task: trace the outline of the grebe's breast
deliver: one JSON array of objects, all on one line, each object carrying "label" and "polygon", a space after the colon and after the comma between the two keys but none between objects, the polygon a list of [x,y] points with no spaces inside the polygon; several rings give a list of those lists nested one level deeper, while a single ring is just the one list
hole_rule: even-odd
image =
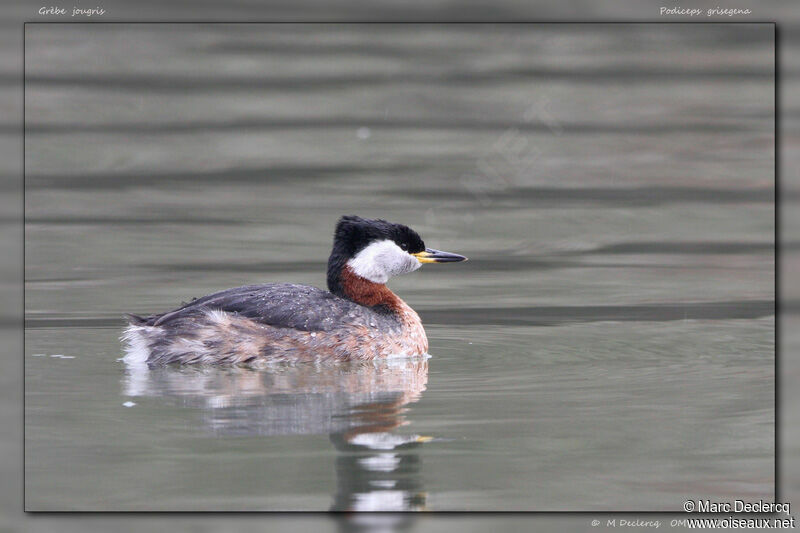
[{"label": "grebe's breast", "polygon": [[266,284],[233,288],[198,299],[170,312],[146,317],[131,316],[131,325],[123,336],[128,342],[127,361],[154,364],[185,363],[251,363],[259,361],[367,360],[395,355],[422,355],[428,350],[427,339],[418,314],[393,293],[376,305],[366,306],[311,286],[292,284]]},{"label": "grebe's breast", "polygon": [[402,300],[398,298],[399,302],[394,311],[399,319],[401,325],[398,338],[394,341],[398,343],[398,353],[423,354],[427,353],[428,347],[427,337],[420,318],[418,314],[407,304]]}]

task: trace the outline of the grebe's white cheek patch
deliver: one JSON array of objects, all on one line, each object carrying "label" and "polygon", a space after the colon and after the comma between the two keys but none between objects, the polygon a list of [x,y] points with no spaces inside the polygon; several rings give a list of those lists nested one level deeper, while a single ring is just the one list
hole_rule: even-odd
[{"label": "grebe's white cheek patch", "polygon": [[386,283],[390,277],[411,272],[418,269],[421,265],[417,259],[400,248],[393,240],[383,240],[371,243],[348,261],[348,265],[355,274],[375,283]]}]

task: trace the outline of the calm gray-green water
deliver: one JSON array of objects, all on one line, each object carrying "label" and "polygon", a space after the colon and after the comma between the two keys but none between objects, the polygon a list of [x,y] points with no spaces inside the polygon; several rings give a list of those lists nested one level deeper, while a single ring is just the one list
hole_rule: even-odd
[{"label": "calm gray-green water", "polygon": [[[679,510],[686,498],[768,500],[774,495],[774,34],[772,25],[26,25],[26,176],[25,491],[28,510]],[[420,232],[428,246],[468,255],[469,263],[428,266],[389,285],[423,317],[432,357],[346,365],[301,365],[270,368],[128,368],[121,360],[122,313],[162,311],[216,290],[257,282],[288,281],[323,286],[333,226],[339,215],[353,213],[406,223]]]}]

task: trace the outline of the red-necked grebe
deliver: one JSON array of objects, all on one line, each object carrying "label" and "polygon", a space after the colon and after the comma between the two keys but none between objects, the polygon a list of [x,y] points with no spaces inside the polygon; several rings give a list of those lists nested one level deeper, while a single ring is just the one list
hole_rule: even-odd
[{"label": "red-necked grebe", "polygon": [[151,365],[202,363],[248,363],[288,361],[365,360],[396,355],[421,355],[427,353],[428,341],[418,314],[385,285],[390,277],[415,271],[424,263],[443,263],[465,261],[464,256],[426,248],[424,242],[415,231],[404,225],[345,215],[338,221],[334,235],[333,249],[328,261],[327,278],[328,291],[305,285],[278,283],[238,287],[202,297],[169,312],[147,316],[127,315],[130,324],[122,337],[126,343],[126,362],[145,362]]}]

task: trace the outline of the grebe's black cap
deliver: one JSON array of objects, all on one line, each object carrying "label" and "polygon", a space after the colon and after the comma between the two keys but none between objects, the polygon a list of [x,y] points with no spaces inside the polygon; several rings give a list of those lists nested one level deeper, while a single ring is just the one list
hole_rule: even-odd
[{"label": "grebe's black cap", "polygon": [[425,251],[425,245],[419,234],[407,226],[400,224],[392,223],[382,219],[368,219],[353,215],[347,215],[340,218],[336,226],[334,237],[334,252],[338,252],[348,257],[352,257],[364,248],[373,242],[383,240],[392,240],[402,249],[407,252],[413,254]]}]

